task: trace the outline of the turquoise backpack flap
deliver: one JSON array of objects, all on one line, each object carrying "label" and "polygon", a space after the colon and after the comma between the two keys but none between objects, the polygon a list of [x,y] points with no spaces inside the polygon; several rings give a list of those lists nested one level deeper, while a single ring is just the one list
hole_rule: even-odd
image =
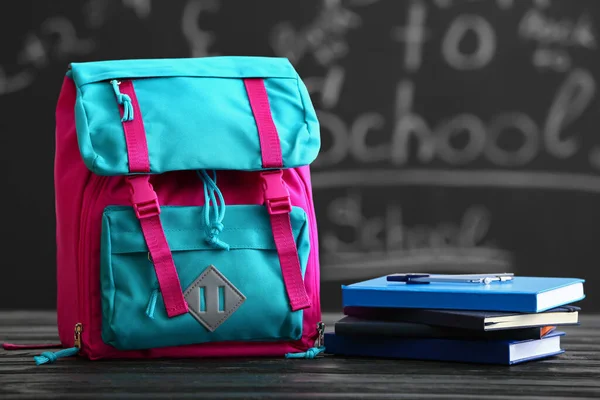
[{"label": "turquoise backpack flap", "polygon": [[[86,166],[98,175],[129,175],[127,150],[119,106],[128,107],[127,98],[119,92],[120,80],[132,80],[146,132],[151,174],[158,174],[170,171],[211,169],[253,171],[262,169],[260,141],[256,124],[243,82],[243,78],[260,78],[264,80],[274,123],[279,134],[284,169],[309,165],[317,156],[320,146],[319,127],[315,111],[306,88],[291,64],[284,58],[252,57],[210,57],[190,59],[119,60],[84,63],[72,63],[70,73],[77,87],[75,114],[79,147]],[[137,118],[133,109],[125,114],[124,118]]]}]

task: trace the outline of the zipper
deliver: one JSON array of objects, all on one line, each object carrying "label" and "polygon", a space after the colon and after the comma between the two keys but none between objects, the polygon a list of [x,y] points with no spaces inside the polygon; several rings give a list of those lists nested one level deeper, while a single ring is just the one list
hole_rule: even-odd
[{"label": "zipper", "polygon": [[[90,216],[95,207],[100,196],[109,179],[105,176],[102,176],[90,173],[84,193],[84,197],[81,208],[81,213],[79,231],[78,251],[76,271],[77,277],[77,286],[76,290],[77,296],[78,321],[77,325],[79,330],[75,337],[78,344],[77,346],[84,354],[85,350],[82,335],[84,325],[90,328],[91,321],[87,320],[91,313],[91,303],[89,300],[89,267],[93,261],[89,250]],[[114,80],[117,87],[121,84],[121,80]]]},{"label": "zipper", "polygon": [[88,187],[84,194],[84,201],[81,208],[81,215],[78,248],[78,260],[76,269],[77,277],[77,296],[78,318],[79,322],[76,325],[76,333],[79,328],[79,332],[74,336],[78,343],[77,347],[81,349],[83,346],[82,338],[83,326],[89,323],[87,317],[92,314],[90,309],[91,305],[88,299],[89,287],[88,271],[90,263],[88,254],[89,230],[89,217],[104,186],[107,181],[107,177],[98,176],[91,173],[88,182]]},{"label": "zipper", "polygon": [[79,350],[81,347],[81,334],[83,330],[83,325],[80,323],[76,323],[74,331],[74,346],[78,348]]},{"label": "zipper", "polygon": [[[306,199],[310,200],[306,186],[306,182],[295,169],[294,172],[299,180],[301,181],[301,188]],[[308,216],[310,221],[310,225],[316,227],[316,220],[313,207],[308,207]],[[319,292],[320,282],[317,277],[317,273],[314,273],[312,279],[313,277],[313,288]],[[318,259],[315,252],[311,251],[310,255],[312,259],[313,264],[318,263]],[[316,302],[317,312],[320,313],[320,296],[316,295]],[[312,243],[316,242],[314,235],[313,229],[309,229],[309,233]],[[317,339],[322,338],[319,332],[319,324],[323,324],[323,330],[324,328],[324,323],[321,321],[317,323]]]},{"label": "zipper", "polygon": [[318,336],[315,345],[315,347],[319,348],[324,346],[324,341],[325,323],[321,321],[317,323],[317,330]]}]

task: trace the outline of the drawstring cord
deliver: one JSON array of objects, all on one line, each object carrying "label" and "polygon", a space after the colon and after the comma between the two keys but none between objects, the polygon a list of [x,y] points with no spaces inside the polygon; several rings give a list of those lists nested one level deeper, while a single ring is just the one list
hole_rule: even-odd
[{"label": "drawstring cord", "polygon": [[121,94],[119,87],[120,82],[116,80],[111,80],[110,82],[112,86],[116,96],[118,104],[122,105],[124,110],[123,112],[123,116],[121,120],[122,122],[129,121],[133,120],[134,115],[133,110],[132,102],[130,97],[126,94]]},{"label": "drawstring cord", "polygon": [[[197,172],[198,176],[202,179],[204,186],[204,193],[205,201],[204,214],[205,224],[207,228],[207,234],[206,241],[212,246],[216,248],[220,248],[228,251],[230,248],[228,244],[219,239],[219,235],[222,231],[224,227],[222,222],[225,216],[226,207],[223,196],[216,183],[216,172],[213,170],[213,178],[210,177],[206,171],[202,170]],[[211,208],[210,205],[211,201],[213,206],[215,215],[214,220],[211,220],[210,212]]]}]

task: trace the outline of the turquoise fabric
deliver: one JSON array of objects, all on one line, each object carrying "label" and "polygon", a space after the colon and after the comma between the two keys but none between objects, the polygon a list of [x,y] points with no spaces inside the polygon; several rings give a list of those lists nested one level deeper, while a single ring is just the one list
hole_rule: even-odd
[{"label": "turquoise fabric", "polygon": [[[144,238],[131,207],[108,207],[103,214],[101,244],[102,336],[104,342],[121,350],[141,349],[219,341],[255,341],[298,340],[302,336],[303,310],[292,312],[289,305],[266,207],[258,205],[228,205],[221,238],[230,245],[230,251],[216,249],[204,240],[206,233],[202,207],[167,206],[161,207],[161,219],[184,291],[210,264],[214,265],[246,298],[245,302],[212,333],[189,314],[168,319],[160,292],[152,319],[145,314],[153,291],[158,285],[153,266],[148,259]],[[293,207],[290,217],[304,277],[310,248],[307,216],[301,208]]]},{"label": "turquoise fabric", "polygon": [[73,63],[69,75],[73,78],[77,88],[75,112],[79,148],[86,166],[98,175],[122,175],[129,174],[127,152],[118,101],[109,80],[132,79],[142,115],[134,115],[134,119],[142,117],[146,133],[150,159],[151,173],[163,173],[167,171],[209,169],[262,170],[259,135],[242,78],[251,77],[264,78],[274,122],[279,132],[284,168],[292,168],[310,164],[316,157],[320,148],[320,137],[318,120],[306,87],[288,60],[284,58],[256,57],[206,57],[208,58],[176,59],[127,60]]}]

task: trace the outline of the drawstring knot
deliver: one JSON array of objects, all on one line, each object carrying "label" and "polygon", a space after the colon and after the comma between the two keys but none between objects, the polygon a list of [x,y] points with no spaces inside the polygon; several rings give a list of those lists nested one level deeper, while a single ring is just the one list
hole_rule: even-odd
[{"label": "drawstring knot", "polygon": [[123,105],[123,116],[121,120],[122,122],[129,121],[133,120],[133,108],[131,98],[126,94],[121,94],[119,87],[120,82],[116,80],[111,80],[110,82],[112,86],[116,96],[118,104]]},{"label": "drawstring knot", "polygon": [[34,356],[34,359],[38,365],[40,365],[46,363],[53,363],[59,358],[52,352],[44,352],[39,355],[41,356]]},{"label": "drawstring knot", "polygon": [[316,358],[319,354],[325,351],[325,347],[321,346],[322,347],[315,347],[309,348],[306,352],[294,353],[289,353],[285,354],[285,358],[297,358],[312,359]]},{"label": "drawstring knot", "polygon": [[63,349],[56,352],[43,352],[38,356],[34,356],[33,358],[36,364],[36,365],[40,365],[48,363],[53,363],[60,358],[69,357],[77,355],[79,351],[79,347],[73,347],[71,348]]},{"label": "drawstring knot", "polygon": [[[225,214],[226,207],[223,196],[216,183],[216,173],[214,170],[212,179],[206,171],[202,170],[197,172],[198,176],[202,179],[204,187],[205,204],[204,209],[204,216],[206,228],[206,242],[215,248],[220,248],[225,250],[229,250],[230,246],[219,238],[220,235],[224,228],[223,221]],[[214,210],[214,218],[211,220],[211,202]]]},{"label": "drawstring knot", "polygon": [[214,247],[229,250],[229,245],[218,238],[219,234],[221,233],[224,228],[223,224],[219,222],[212,222],[208,227],[207,232],[207,236],[206,241]]}]

